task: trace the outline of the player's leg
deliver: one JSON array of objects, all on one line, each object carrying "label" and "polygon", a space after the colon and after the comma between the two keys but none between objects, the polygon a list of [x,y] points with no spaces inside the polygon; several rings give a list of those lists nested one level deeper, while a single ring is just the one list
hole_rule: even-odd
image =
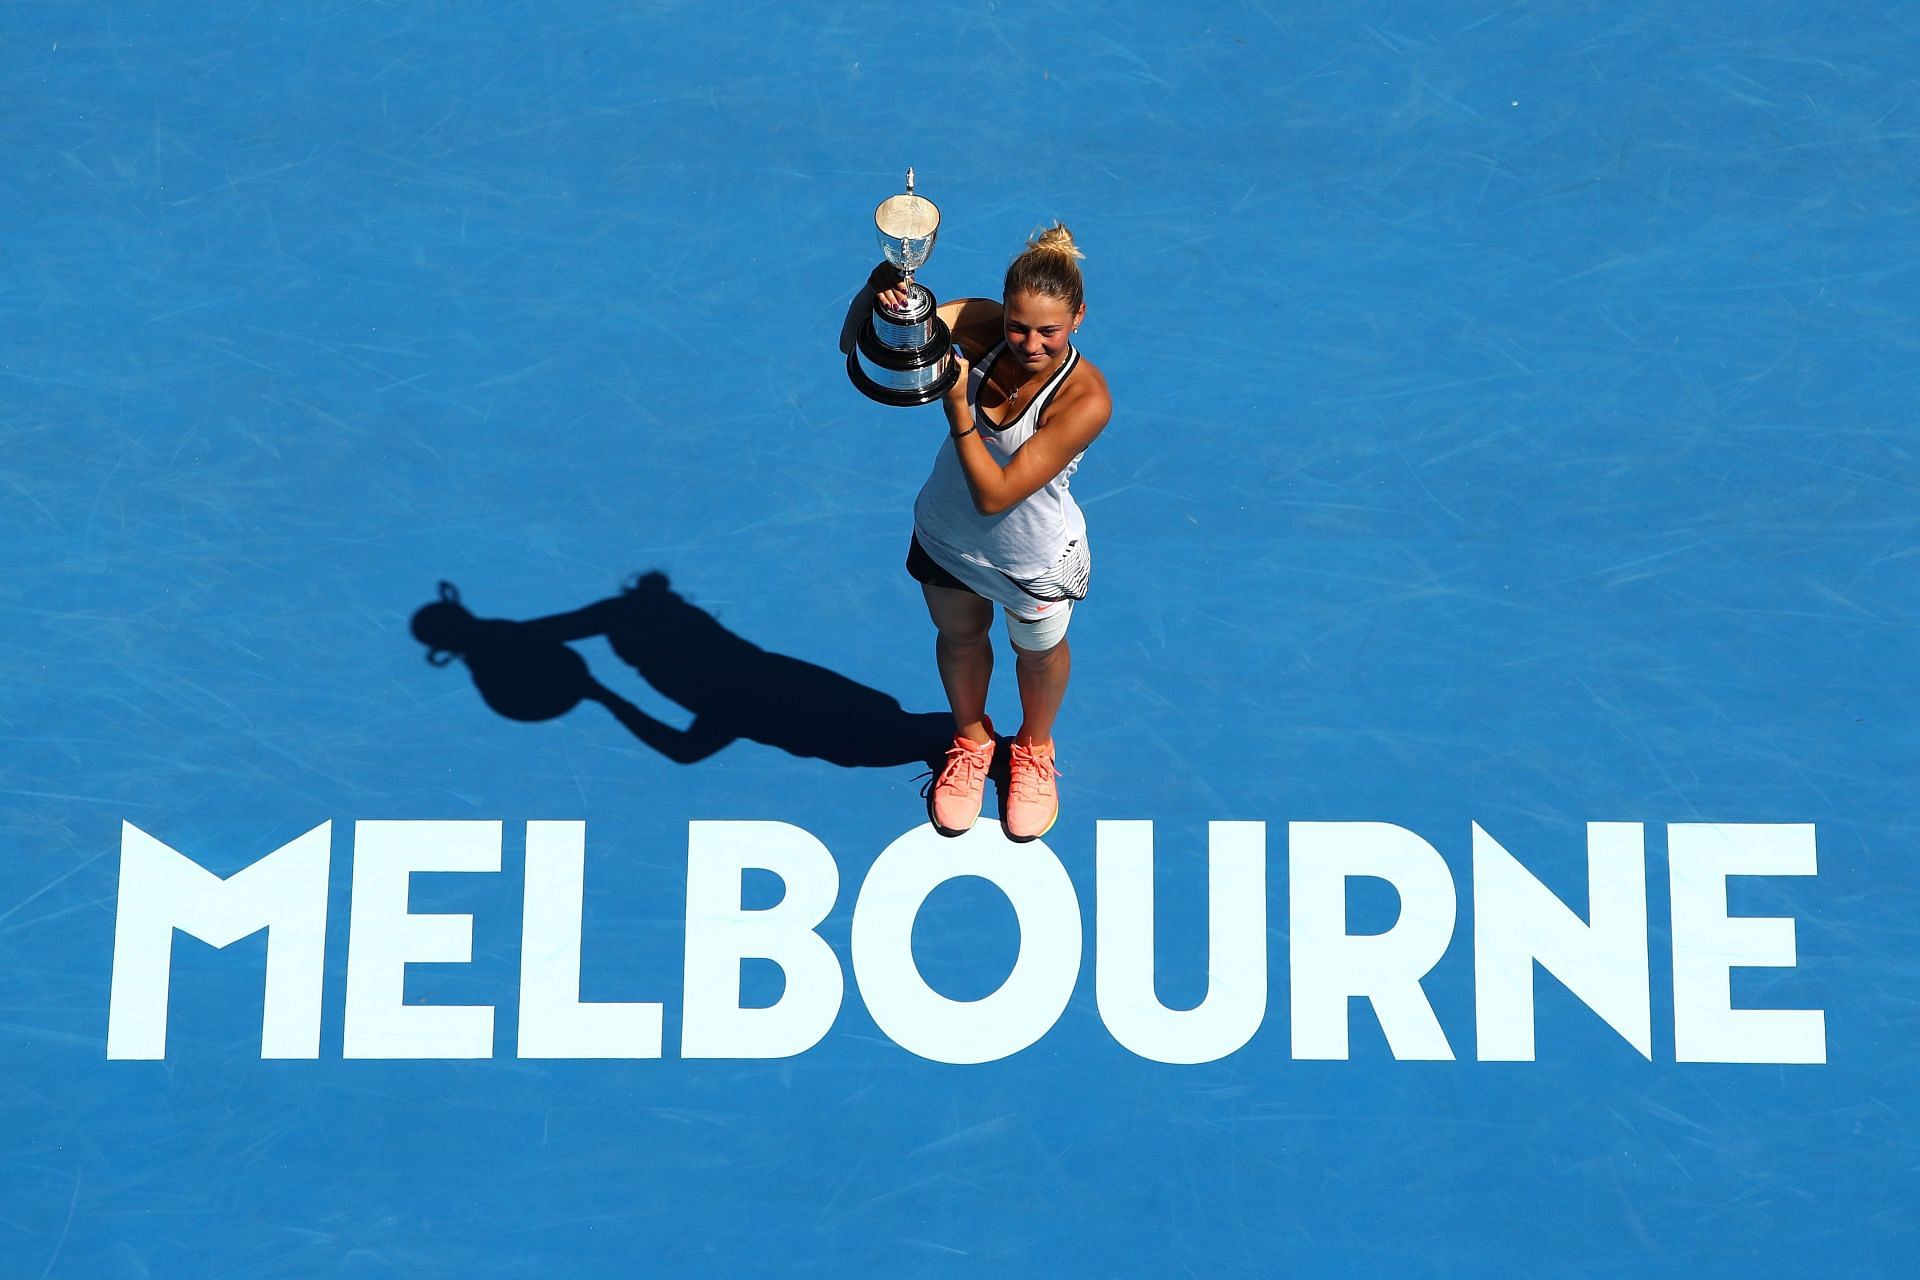
[{"label": "player's leg", "polygon": [[922,584],[930,616],[937,629],[936,662],[954,717],[958,735],[980,744],[992,741],[984,713],[993,666],[993,654],[990,635],[993,618],[993,604],[972,592]]}]

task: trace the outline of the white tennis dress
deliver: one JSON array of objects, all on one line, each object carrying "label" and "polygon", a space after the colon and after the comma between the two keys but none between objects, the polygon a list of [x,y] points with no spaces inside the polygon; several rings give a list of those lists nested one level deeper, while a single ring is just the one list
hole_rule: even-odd
[{"label": "white tennis dress", "polygon": [[[953,443],[942,441],[931,473],[915,501],[915,535],[931,558],[974,591],[1024,620],[1035,621],[1086,595],[1091,571],[1084,515],[1069,492],[1069,482],[1084,454],[1084,449],[1040,489],[1000,515],[982,515],[975,506]],[[968,403],[974,425],[996,463],[1003,467],[1037,429],[1043,411],[1080,360],[1079,352],[1071,346],[1056,372],[1013,420],[997,428],[978,407],[979,391],[987,372],[1006,345],[1004,339],[970,369]]]}]

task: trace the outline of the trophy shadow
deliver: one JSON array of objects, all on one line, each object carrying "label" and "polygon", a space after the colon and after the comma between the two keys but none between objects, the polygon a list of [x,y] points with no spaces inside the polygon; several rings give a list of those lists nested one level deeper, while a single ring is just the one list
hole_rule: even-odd
[{"label": "trophy shadow", "polygon": [[[455,585],[442,581],[436,599],[413,614],[410,632],[428,648],[427,662],[442,667],[457,659],[466,666],[485,705],[505,718],[523,722],[547,721],[566,714],[584,701],[598,703],[639,740],[677,764],[696,764],[741,739],[848,768],[891,767],[915,763],[937,767],[953,730],[946,712],[908,713],[895,698],[816,664],[767,650],[738,635],[673,591],[665,573],[638,574],[618,595],[569,612],[527,620],[476,617],[465,605]],[[660,721],[599,681],[569,642],[600,636],[650,687],[693,714],[684,730]]]}]

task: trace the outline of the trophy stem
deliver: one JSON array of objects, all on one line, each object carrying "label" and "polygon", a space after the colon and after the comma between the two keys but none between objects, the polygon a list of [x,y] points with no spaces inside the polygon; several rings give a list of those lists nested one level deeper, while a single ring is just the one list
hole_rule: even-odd
[{"label": "trophy stem", "polygon": [[[915,196],[915,173],[913,167],[909,166],[906,171],[905,180],[905,193],[909,196]],[[902,286],[911,295],[913,286],[913,268],[909,267],[902,270]],[[910,295],[909,310],[912,306],[911,296]]]}]

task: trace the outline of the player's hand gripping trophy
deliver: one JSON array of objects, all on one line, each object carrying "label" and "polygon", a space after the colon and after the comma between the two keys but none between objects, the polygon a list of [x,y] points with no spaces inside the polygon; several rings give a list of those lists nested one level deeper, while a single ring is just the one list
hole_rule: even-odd
[{"label": "player's hand gripping trophy", "polygon": [[874,212],[878,241],[886,259],[902,272],[903,279],[896,291],[905,291],[906,303],[897,310],[876,298],[847,360],[848,373],[855,386],[869,398],[887,405],[923,405],[941,397],[957,378],[958,364],[950,357],[952,342],[947,324],[937,316],[934,294],[913,279],[913,272],[927,260],[933,249],[940,218],[936,205],[914,191],[914,171],[908,168],[905,192],[885,199]]}]

